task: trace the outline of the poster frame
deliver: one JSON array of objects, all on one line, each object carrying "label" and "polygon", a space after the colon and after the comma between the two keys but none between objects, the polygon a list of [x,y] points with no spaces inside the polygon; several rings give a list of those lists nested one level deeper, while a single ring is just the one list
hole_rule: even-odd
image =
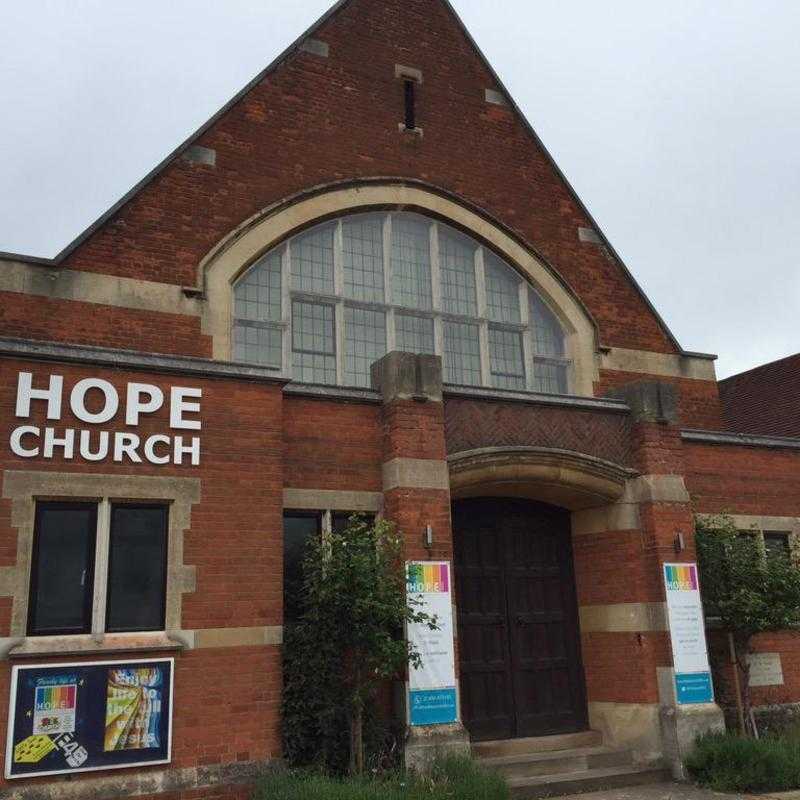
[{"label": "poster frame", "polygon": [[[174,657],[138,659],[134,658],[103,661],[58,662],[27,664],[17,664],[13,666],[10,684],[9,709],[7,729],[4,776],[7,780],[29,779],[57,775],[71,775],[80,773],[102,771],[169,764],[172,760],[172,748],[175,662]],[[169,663],[170,667],[167,751],[165,759],[152,760],[112,765],[70,768],[59,770],[41,771],[11,774],[14,745],[14,732],[16,720],[16,701],[19,672],[25,670],[78,667],[79,668],[133,664],[152,664],[155,663]]]}]

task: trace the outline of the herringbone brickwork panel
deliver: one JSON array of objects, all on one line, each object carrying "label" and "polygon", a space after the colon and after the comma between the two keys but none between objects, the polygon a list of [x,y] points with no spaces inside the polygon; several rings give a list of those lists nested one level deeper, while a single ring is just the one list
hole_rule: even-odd
[{"label": "herringbone brickwork panel", "polygon": [[488,447],[535,446],[571,450],[611,461],[627,467],[631,462],[631,450],[630,423],[628,415],[621,413],[555,407],[539,405],[456,398],[445,400],[445,427],[448,454]]}]

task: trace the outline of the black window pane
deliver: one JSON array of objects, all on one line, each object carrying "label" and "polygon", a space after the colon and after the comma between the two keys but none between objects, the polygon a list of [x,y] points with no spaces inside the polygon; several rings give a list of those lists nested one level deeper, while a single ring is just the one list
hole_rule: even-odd
[{"label": "black window pane", "polygon": [[297,620],[301,612],[301,604],[303,581],[303,574],[302,567],[308,542],[321,535],[321,514],[290,514],[284,515],[284,622],[289,623]]},{"label": "black window pane", "polygon": [[768,556],[784,558],[788,561],[791,556],[789,538],[789,532],[776,532],[764,531],[764,541],[766,552]]},{"label": "black window pane", "polygon": [[94,579],[93,572],[96,529],[96,506],[88,504],[39,503],[37,507],[31,575],[31,592],[29,608],[29,633],[36,635],[49,635],[89,632],[91,627],[91,611]]},{"label": "black window pane", "polygon": [[342,533],[347,527],[351,519],[356,516],[362,521],[372,524],[374,521],[374,515],[365,513],[355,512],[334,512],[332,515],[332,521],[331,525],[333,533]]},{"label": "black window pane", "polygon": [[163,630],[165,622],[165,606],[167,551],[167,507],[156,506],[116,505],[112,508],[111,521],[108,584],[107,631],[114,632]]}]

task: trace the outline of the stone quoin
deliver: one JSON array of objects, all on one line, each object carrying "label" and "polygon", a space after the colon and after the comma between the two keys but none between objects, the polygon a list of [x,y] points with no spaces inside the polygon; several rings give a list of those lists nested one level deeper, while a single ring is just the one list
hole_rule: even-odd
[{"label": "stone quoin", "polygon": [[[304,543],[341,528],[353,512],[393,520],[404,543],[412,590],[426,593],[453,617],[448,641],[433,641],[437,662],[422,674],[402,675],[381,693],[380,712],[405,726],[405,761],[420,766],[441,750],[544,766],[514,779],[540,792],[559,769],[621,782],[684,775],[683,761],[697,733],[720,728],[734,700],[710,630],[711,674],[697,589],[694,519],[723,511],[774,551],[794,559],[800,551],[800,430],[782,417],[759,429],[756,375],[719,388],[712,356],[683,350],[565,178],[446,0],[341,0],[190,139],[54,259],[0,253],[0,698],[6,743],[1,794],[19,799],[134,796],[150,800],[245,800],[260,769],[281,760],[282,635],[297,613],[296,581]],[[753,694],[758,714],[791,714],[800,700],[800,646],[790,631],[757,638],[761,667]]]}]

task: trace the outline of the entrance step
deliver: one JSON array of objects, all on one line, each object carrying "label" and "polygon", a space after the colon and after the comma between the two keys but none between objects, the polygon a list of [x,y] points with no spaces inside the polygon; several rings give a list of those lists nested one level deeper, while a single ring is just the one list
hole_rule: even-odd
[{"label": "entrance step", "polygon": [[601,746],[603,742],[602,733],[590,730],[576,733],[527,738],[479,742],[472,744],[472,752],[477,759],[489,758],[567,750],[576,748],[593,747]]},{"label": "entrance step", "polygon": [[628,766],[624,767],[599,768],[583,771],[524,778],[511,778],[507,780],[511,790],[511,796],[517,800],[533,800],[539,798],[555,798],[563,796],[617,788],[659,783],[671,780],[670,770],[661,768]]},{"label": "entrance step", "polygon": [[511,789],[512,797],[522,800],[557,797],[565,795],[661,782],[671,779],[669,771],[653,765],[641,766],[634,763],[632,751],[603,746],[602,735],[594,730],[574,734],[476,743],[472,745],[473,754],[484,766],[495,770],[505,778]]},{"label": "entrance step", "polygon": [[617,750],[605,747],[584,747],[544,752],[499,756],[480,759],[482,765],[497,771],[505,777],[511,779],[583,772],[589,770],[633,766],[632,752],[628,750]]}]

